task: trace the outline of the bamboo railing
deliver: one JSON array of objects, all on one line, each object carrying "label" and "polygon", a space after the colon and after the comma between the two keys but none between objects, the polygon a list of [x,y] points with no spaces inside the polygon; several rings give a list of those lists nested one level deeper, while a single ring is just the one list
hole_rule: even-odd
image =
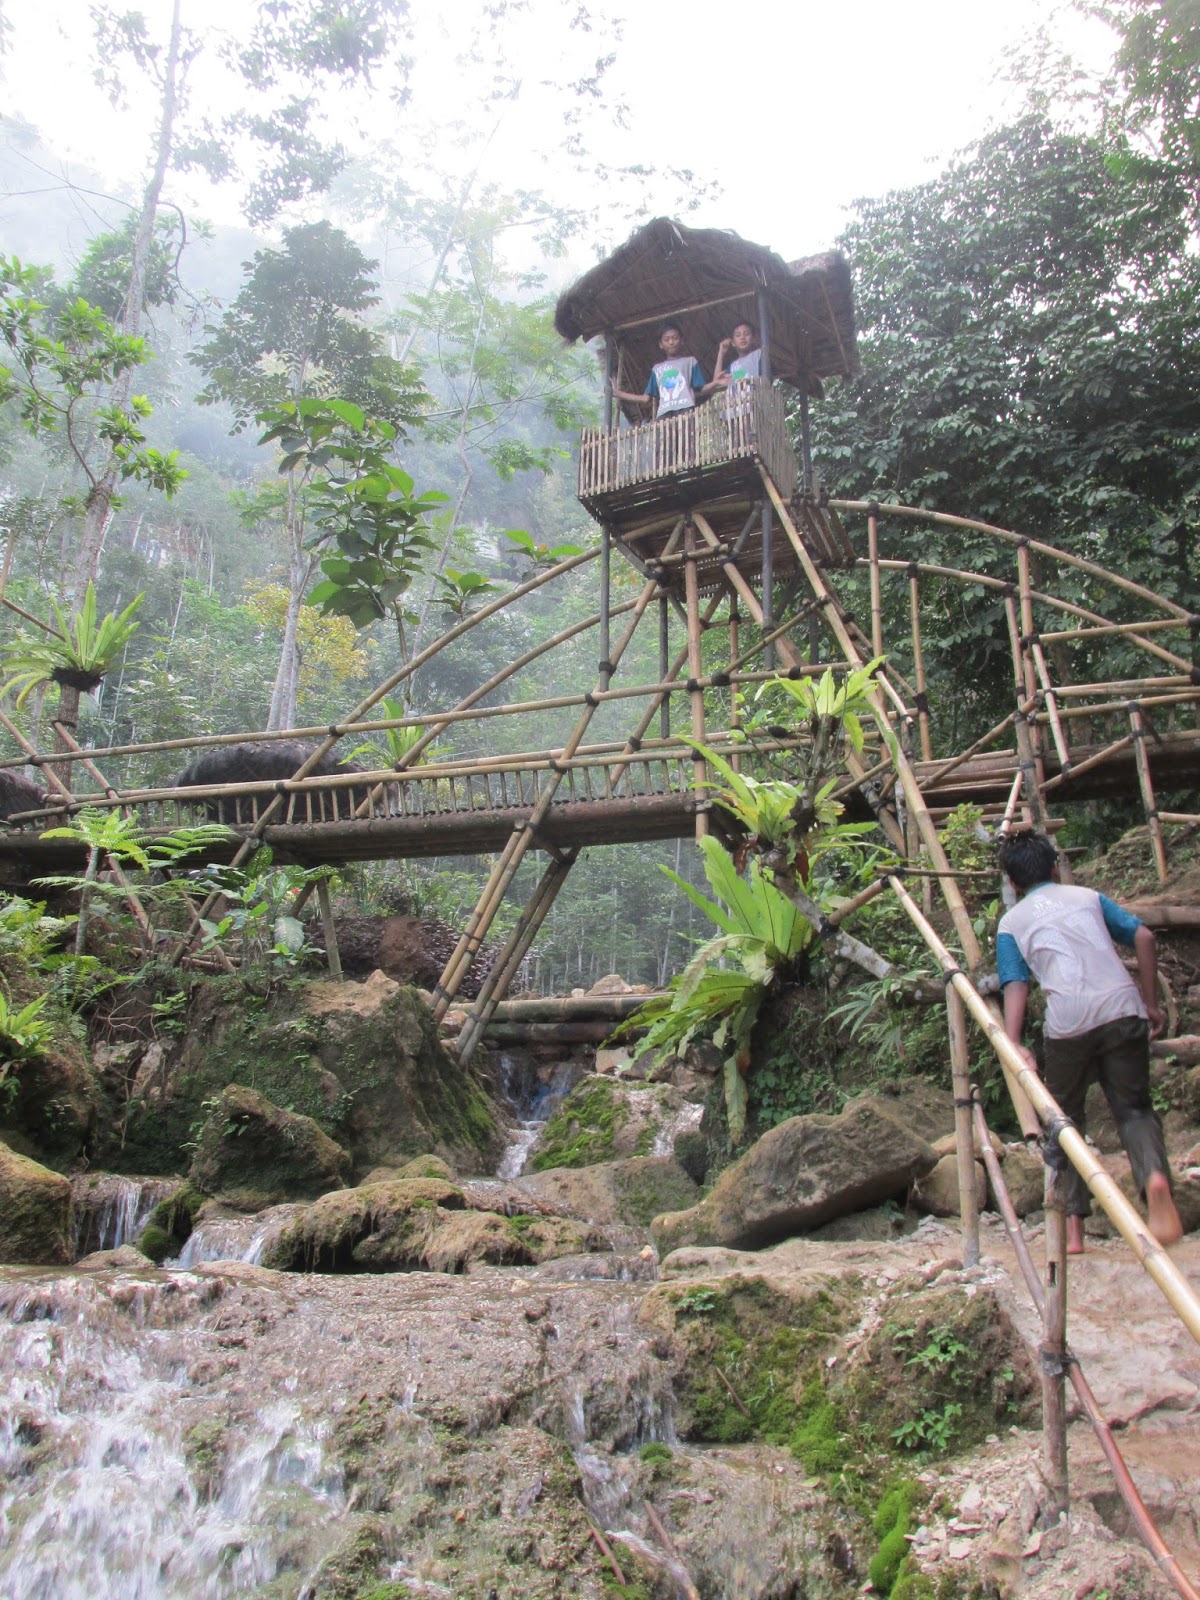
[{"label": "bamboo railing", "polygon": [[585,503],[598,501],[618,491],[678,476],[694,474],[743,459],[750,463],[761,460],[784,495],[792,495],[797,479],[796,458],[787,426],[782,392],[765,379],[747,379],[693,409],[627,428],[583,430],[580,443],[578,493]]}]

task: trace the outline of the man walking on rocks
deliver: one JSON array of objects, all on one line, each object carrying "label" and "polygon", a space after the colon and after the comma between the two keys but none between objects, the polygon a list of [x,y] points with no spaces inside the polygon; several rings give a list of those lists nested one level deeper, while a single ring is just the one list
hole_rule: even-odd
[{"label": "man walking on rocks", "polygon": [[[1047,998],[1044,1031],[1045,1082],[1064,1112],[1083,1132],[1086,1089],[1096,1080],[1104,1092],[1147,1208],[1150,1231],[1161,1245],[1174,1244],[1182,1235],[1182,1225],[1173,1197],[1161,1121],[1150,1102],[1149,1039],[1162,1033],[1166,1021],[1158,1002],[1155,936],[1138,918],[1094,890],[1058,882],[1057,847],[1047,835],[1026,830],[1012,835],[999,852],[999,862],[1018,896],[1018,903],[999,921],[997,957],[1007,1035],[1019,1046],[1024,1025],[1030,977],[1036,978]],[[1084,1248],[1084,1220],[1091,1208],[1089,1190],[1079,1173],[1069,1165],[1066,1172],[1067,1252],[1080,1255]],[[1137,965],[1137,983],[1128,975],[1113,942],[1133,948]]]}]

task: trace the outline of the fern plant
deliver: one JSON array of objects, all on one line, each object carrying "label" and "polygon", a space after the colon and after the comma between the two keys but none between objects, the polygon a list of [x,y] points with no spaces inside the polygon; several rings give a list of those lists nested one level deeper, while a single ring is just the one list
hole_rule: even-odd
[{"label": "fern plant", "polygon": [[58,631],[36,638],[19,633],[5,654],[1,670],[7,676],[0,693],[15,693],[19,707],[34,689],[50,680],[78,694],[93,691],[119,657],[138,627],[134,619],[145,598],[140,593],[119,613],[109,613],[97,621],[94,585],[89,581],[79,612],[69,619],[55,601],[51,600]]}]

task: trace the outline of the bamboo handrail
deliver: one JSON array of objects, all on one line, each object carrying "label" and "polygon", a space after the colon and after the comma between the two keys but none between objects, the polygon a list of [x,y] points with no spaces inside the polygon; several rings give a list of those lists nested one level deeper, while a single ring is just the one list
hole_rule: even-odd
[{"label": "bamboo handrail", "polygon": [[[1082,1407],[1094,1429],[1121,1493],[1140,1535],[1157,1564],[1185,1600],[1200,1600],[1200,1591],[1191,1583],[1161,1536],[1133,1480],[1108,1423],[1083,1372],[1077,1357],[1068,1350],[1065,1368]],[[972,1088],[973,1116],[980,1151],[1001,1218],[1021,1273],[1039,1315],[1045,1314],[1045,1298],[1038,1275],[1009,1193],[976,1090]]]},{"label": "bamboo handrail", "polygon": [[975,1021],[988,1038],[999,1061],[1011,1093],[1016,1090],[1031,1104],[1044,1127],[1057,1129],[1057,1143],[1087,1184],[1090,1191],[1183,1322],[1189,1333],[1200,1345],[1200,1298],[1162,1246],[1147,1232],[1146,1225],[1092,1152],[1083,1136],[1070,1124],[1021,1049],[1009,1039],[1001,1025],[897,877],[891,877],[892,889]]}]

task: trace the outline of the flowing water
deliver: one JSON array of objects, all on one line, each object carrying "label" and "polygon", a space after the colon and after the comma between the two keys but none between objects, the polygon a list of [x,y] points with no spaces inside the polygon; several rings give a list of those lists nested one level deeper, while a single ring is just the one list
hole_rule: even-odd
[{"label": "flowing water", "polygon": [[282,1204],[253,1215],[236,1214],[225,1217],[202,1218],[195,1226],[179,1255],[169,1266],[185,1268],[216,1261],[234,1261],[256,1265],[260,1263],[267,1247],[292,1221],[305,1208],[303,1204]]},{"label": "flowing water", "polygon": [[138,1178],[109,1173],[81,1173],[72,1178],[71,1189],[74,1255],[77,1259],[92,1252],[115,1249],[134,1240],[145,1226],[154,1208],[182,1186],[182,1180],[175,1178]]},{"label": "flowing water", "polygon": [[524,1171],[530,1150],[554,1112],[585,1073],[581,1063],[570,1061],[556,1063],[544,1073],[539,1072],[529,1058],[502,1051],[499,1056],[501,1089],[517,1120],[516,1126],[509,1131],[507,1147],[496,1170],[496,1178],[509,1180],[519,1177]]}]

